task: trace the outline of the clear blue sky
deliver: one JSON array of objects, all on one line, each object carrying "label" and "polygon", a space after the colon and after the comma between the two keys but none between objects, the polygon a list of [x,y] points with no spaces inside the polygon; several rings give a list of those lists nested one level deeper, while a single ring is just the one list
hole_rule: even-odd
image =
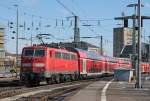
[{"label": "clear blue sky", "polygon": [[[31,25],[33,21],[34,23],[34,30],[31,31],[25,30],[22,28],[19,29],[19,37],[24,37],[29,38],[32,32],[34,36],[39,33],[47,33],[51,34],[55,36],[55,38],[53,38],[45,40],[47,42],[74,41],[70,38],[73,37],[73,26],[70,26],[71,20],[73,20],[71,17],[69,20],[65,18],[68,17],[73,16],[59,4],[54,0],[1,0],[0,3],[0,13],[1,11],[0,19],[0,23],[4,25],[5,25],[6,29],[5,38],[6,46],[5,48],[10,52],[15,52],[15,40],[10,38],[15,36],[16,35],[12,33],[13,29],[8,28],[8,21],[10,22],[14,22],[15,24],[16,18],[16,13],[15,9],[13,5],[18,3],[19,7],[19,24],[22,25],[25,21],[26,23],[26,28],[31,28]],[[134,12],[132,8],[127,8],[126,5],[137,2],[137,0],[59,0],[65,5],[78,16],[79,16],[80,20],[88,19],[95,20],[102,20],[104,21],[100,21],[100,26],[97,21],[93,22],[89,21],[81,22],[79,22],[81,31],[80,32],[81,36],[92,36],[103,35],[104,37],[104,47],[108,55],[112,55],[113,36],[113,28],[118,26],[117,25],[117,24],[122,22],[112,20],[114,17],[121,16],[121,12],[125,12],[125,15],[130,15]],[[150,1],[148,0],[142,0],[145,6],[142,10],[142,14],[145,15],[150,16]],[[143,33],[143,35],[148,36],[150,32],[149,28],[150,26],[150,21],[145,22]],[[19,51],[20,53],[22,48],[26,45],[30,45],[30,41],[24,40],[19,40]],[[98,38],[96,39],[80,39],[96,45],[99,46],[99,40]],[[41,23],[42,29],[43,30],[39,31],[35,30],[38,26],[41,19],[42,25]],[[82,26],[84,23],[92,25],[93,26],[89,27]],[[38,42],[35,38],[33,43],[38,43]],[[59,19],[57,24],[58,24],[56,27],[56,19]],[[47,25],[52,25],[49,28],[45,27]],[[59,40],[61,39],[68,39],[66,40]],[[62,24],[62,19],[63,21],[63,27]],[[103,20],[105,19],[110,19],[108,20]]]}]

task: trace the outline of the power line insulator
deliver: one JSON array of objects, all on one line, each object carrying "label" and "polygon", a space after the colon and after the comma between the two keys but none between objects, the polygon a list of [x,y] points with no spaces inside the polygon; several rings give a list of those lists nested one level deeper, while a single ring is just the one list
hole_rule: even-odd
[{"label": "power line insulator", "polygon": [[13,22],[10,22],[10,24],[13,24]]},{"label": "power line insulator", "polygon": [[17,33],[14,31],[12,31],[12,33]]},{"label": "power line insulator", "polygon": [[10,28],[13,28],[11,25]]}]

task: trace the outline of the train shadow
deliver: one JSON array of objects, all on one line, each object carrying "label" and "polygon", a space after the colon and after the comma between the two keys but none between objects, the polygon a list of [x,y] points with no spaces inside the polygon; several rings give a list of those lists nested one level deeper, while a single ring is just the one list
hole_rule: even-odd
[{"label": "train shadow", "polygon": [[20,80],[0,80],[0,87],[15,87],[22,86],[22,83],[21,85]]}]

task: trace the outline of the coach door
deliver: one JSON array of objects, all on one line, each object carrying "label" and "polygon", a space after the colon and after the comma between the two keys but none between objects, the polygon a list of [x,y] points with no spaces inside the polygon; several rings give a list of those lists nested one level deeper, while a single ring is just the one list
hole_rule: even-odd
[{"label": "coach door", "polygon": [[82,65],[83,69],[83,74],[84,74],[88,73],[86,71],[86,63],[87,65],[86,59],[83,59],[83,67]]}]

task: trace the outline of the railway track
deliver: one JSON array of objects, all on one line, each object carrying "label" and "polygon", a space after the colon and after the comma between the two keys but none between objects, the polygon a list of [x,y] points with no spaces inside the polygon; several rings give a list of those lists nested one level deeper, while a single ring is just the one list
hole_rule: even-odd
[{"label": "railway track", "polygon": [[[1,90],[0,93],[0,100],[5,101],[9,101],[7,100],[2,100],[5,98],[7,99],[9,96],[9,98],[13,97],[12,98],[17,95],[26,94],[24,93],[29,93],[31,92],[31,96],[32,95],[34,96],[25,97],[25,98],[19,97],[19,99],[21,98],[21,100],[19,101],[23,101],[24,99],[35,99],[33,98],[37,99],[35,98],[41,99],[48,98],[48,99],[52,98],[56,98],[57,95],[59,99],[60,95],[64,95],[71,94],[66,92],[71,92],[72,90],[72,92],[81,88],[83,83],[84,85],[84,86],[88,83],[93,82],[99,80],[103,80],[103,78],[95,78],[97,79],[92,79],[84,80],[69,82],[59,84],[47,85],[44,84],[40,86],[36,87],[29,87],[31,88],[22,86],[16,87],[5,88],[2,90],[0,89]],[[64,89],[66,85],[67,86],[74,85],[77,84],[81,84],[79,85],[76,87],[77,86],[72,86],[72,88],[68,88]],[[41,93],[37,91],[41,91],[43,90],[51,90],[49,91],[43,91],[48,93],[43,93],[43,92]],[[38,92],[34,94],[32,94],[32,93],[33,92]],[[28,101],[28,100],[24,100],[26,101]],[[58,88],[61,87],[63,88]],[[49,93],[52,92],[54,93]],[[31,100],[33,101],[35,100]],[[58,89],[55,89],[56,88]],[[42,95],[44,96],[41,96]],[[15,99],[16,101],[16,98]]]},{"label": "railway track", "polygon": [[53,90],[45,92],[37,93],[37,94],[26,97],[23,97],[19,99],[15,100],[16,101],[38,101],[36,100],[41,101],[63,101],[65,97],[70,95],[72,93],[84,87],[85,87],[91,83],[92,82],[87,82],[89,83],[84,83],[72,85],[64,86],[52,89]]}]

